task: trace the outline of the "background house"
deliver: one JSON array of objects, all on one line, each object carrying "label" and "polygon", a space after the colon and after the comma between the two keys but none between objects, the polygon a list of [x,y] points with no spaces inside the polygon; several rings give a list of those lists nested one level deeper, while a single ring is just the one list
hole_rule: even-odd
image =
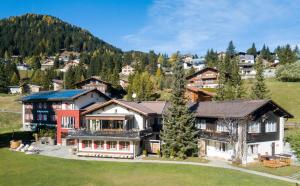
[{"label": "background house", "polygon": [[217,69],[207,67],[209,68],[205,68],[191,75],[186,78],[188,82],[187,85],[189,87],[206,88],[216,88],[218,84],[218,78],[219,74]]},{"label": "background house", "polygon": [[133,67],[129,65],[126,65],[122,67],[122,69],[121,74],[126,76],[130,76],[129,75],[134,73],[134,68]]}]

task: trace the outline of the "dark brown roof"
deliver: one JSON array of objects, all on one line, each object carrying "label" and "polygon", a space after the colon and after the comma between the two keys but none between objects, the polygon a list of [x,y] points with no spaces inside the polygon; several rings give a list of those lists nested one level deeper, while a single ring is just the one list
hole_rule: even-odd
[{"label": "dark brown roof", "polygon": [[274,102],[271,100],[235,100],[233,101],[221,101],[201,102],[197,103],[192,106],[191,107],[192,110],[196,112],[196,116],[198,117],[219,118],[242,118],[247,116],[253,113],[259,109],[260,108],[268,104],[273,107],[275,111],[280,111],[280,115],[284,116],[288,118],[292,118],[294,116],[293,115],[289,113]]},{"label": "dark brown roof", "polygon": [[102,80],[99,78],[93,77],[89,77],[91,78],[88,78],[82,81],[75,83],[76,86],[82,86],[80,85],[84,84],[89,81],[92,80],[98,81],[102,83],[107,85],[111,85],[111,84],[107,82]]},{"label": "dark brown roof", "polygon": [[101,104],[97,103],[94,103],[96,104],[90,106],[86,111],[82,112],[82,116],[83,115],[87,114],[104,107],[106,106],[114,103],[122,106],[137,112],[147,116],[149,115],[162,114],[164,111],[167,105],[165,101],[146,101],[140,102],[128,101],[112,99],[112,100],[106,102]]},{"label": "dark brown roof", "polygon": [[192,78],[208,70],[210,70],[218,73],[218,70],[214,68],[208,67],[205,68],[200,70],[191,75],[186,77],[187,80]]}]

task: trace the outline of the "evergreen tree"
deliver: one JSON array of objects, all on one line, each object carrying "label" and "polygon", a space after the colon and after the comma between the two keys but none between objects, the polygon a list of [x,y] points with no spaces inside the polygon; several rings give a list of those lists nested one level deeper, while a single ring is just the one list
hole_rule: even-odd
[{"label": "evergreen tree", "polygon": [[255,56],[257,55],[257,50],[255,46],[255,43],[253,43],[251,49],[250,47],[247,51],[247,54]]},{"label": "evergreen tree", "polygon": [[245,93],[243,82],[239,73],[239,68],[238,61],[236,56],[231,54],[235,54],[235,48],[232,43],[233,42],[230,42],[226,52],[225,58],[223,59],[222,60],[218,66],[219,74],[219,83],[217,89],[217,94],[214,99],[219,101],[228,100],[240,99],[244,97]]},{"label": "evergreen tree", "polygon": [[184,95],[186,85],[184,72],[182,64],[176,61],[174,68],[174,81],[172,95],[170,100],[171,104],[166,113],[163,117],[163,128],[160,134],[161,138],[163,142],[162,147],[162,152],[163,156],[172,158],[174,157],[185,158],[188,156],[195,155],[197,152],[197,138],[198,132],[195,127],[195,118],[188,108]]},{"label": "evergreen tree", "polygon": [[218,63],[217,65],[218,61],[218,53],[216,52],[212,49],[210,50],[208,50],[205,56],[205,63],[206,67],[217,67]]},{"label": "evergreen tree", "polygon": [[255,78],[255,82],[252,87],[251,89],[251,93],[250,97],[253,99],[265,99],[270,98],[269,94],[269,90],[268,90],[266,85],[265,83],[265,79],[263,73],[264,69],[262,60],[260,59],[262,58],[257,58],[257,60],[255,66],[256,73]]},{"label": "evergreen tree", "polygon": [[35,56],[34,55],[31,59],[31,67],[35,70],[37,70],[41,68],[41,65],[39,57]]},{"label": "evergreen tree", "polygon": [[43,76],[43,72],[39,69],[37,70],[35,70],[32,74],[31,79],[31,83],[38,85],[42,85],[42,81],[41,77]]},{"label": "evergreen tree", "polygon": [[233,41],[230,41],[226,51],[226,55],[232,58],[236,55],[235,47],[233,43]]},{"label": "evergreen tree", "polygon": [[5,68],[5,64],[4,63],[0,61],[0,92],[3,93],[7,93],[8,91],[8,81]]},{"label": "evergreen tree", "polygon": [[18,73],[13,73],[13,75],[10,81],[10,85],[19,85],[19,82],[20,80],[17,74]]},{"label": "evergreen tree", "polygon": [[75,85],[73,84],[77,83],[75,81],[75,72],[73,67],[70,67],[67,71],[66,73],[65,71],[65,80],[64,78],[65,84],[65,88],[67,89],[71,89],[75,88]]},{"label": "evergreen tree", "polygon": [[54,68],[57,69],[58,69],[60,65],[59,56],[55,56],[54,63]]}]

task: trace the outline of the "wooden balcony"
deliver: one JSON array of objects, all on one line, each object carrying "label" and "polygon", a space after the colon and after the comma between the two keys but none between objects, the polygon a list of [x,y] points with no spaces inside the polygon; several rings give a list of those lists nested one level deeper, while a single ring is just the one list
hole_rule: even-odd
[{"label": "wooden balcony", "polygon": [[228,141],[228,132],[218,132],[211,130],[201,130],[199,133],[199,137],[204,139],[208,139],[220,141]]}]

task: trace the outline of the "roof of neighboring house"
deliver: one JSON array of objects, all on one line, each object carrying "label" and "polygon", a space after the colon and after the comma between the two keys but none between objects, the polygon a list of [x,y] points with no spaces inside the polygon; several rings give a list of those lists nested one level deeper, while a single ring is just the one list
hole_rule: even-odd
[{"label": "roof of neighboring house", "polygon": [[208,70],[213,71],[217,73],[218,73],[218,70],[214,68],[209,67],[205,67],[207,68],[204,68],[198,71],[191,75],[186,77],[187,80],[192,78]]},{"label": "roof of neighboring house", "polygon": [[31,101],[61,101],[74,100],[81,96],[86,94],[90,92],[96,92],[101,95],[108,99],[109,99],[109,97],[101,92],[95,89],[90,90],[76,89],[70,89],[68,90],[49,91],[44,91],[36,93],[26,96],[22,98],[22,101],[26,102]]},{"label": "roof of neighboring house", "polygon": [[216,93],[207,91],[203,89],[195,87],[188,86],[186,89],[189,91],[191,91],[197,93],[203,93],[205,95],[212,96],[212,97],[216,95]]},{"label": "roof of neighboring house", "polygon": [[52,79],[52,82],[59,84],[63,84],[64,81],[62,80],[56,79]]},{"label": "roof of neighboring house", "polygon": [[144,101],[140,102],[128,101],[112,99],[113,100],[108,101],[104,103],[95,103],[95,104],[88,107],[86,111],[82,112],[83,115],[90,113],[106,106],[112,104],[117,104],[129,109],[130,109],[144,115],[149,116],[147,115],[163,114],[164,110],[166,109],[168,105],[166,101]]},{"label": "roof of neighboring house", "polygon": [[253,55],[245,54],[243,55],[239,55],[241,61],[242,60],[254,60],[254,56]]},{"label": "roof of neighboring house", "polygon": [[79,82],[75,83],[75,86],[79,86],[86,83],[87,82],[91,80],[98,81],[107,85],[111,85],[111,84],[105,81],[104,81],[97,77],[92,77],[88,78]]},{"label": "roof of neighboring house", "polygon": [[217,101],[203,102],[199,102],[191,106],[191,110],[195,111],[197,117],[219,118],[243,118],[250,115],[256,111],[264,106],[268,105],[271,106],[274,110],[274,112],[278,112],[279,114],[288,118],[292,118],[294,116],[288,112],[271,100],[234,100],[232,101]]}]

